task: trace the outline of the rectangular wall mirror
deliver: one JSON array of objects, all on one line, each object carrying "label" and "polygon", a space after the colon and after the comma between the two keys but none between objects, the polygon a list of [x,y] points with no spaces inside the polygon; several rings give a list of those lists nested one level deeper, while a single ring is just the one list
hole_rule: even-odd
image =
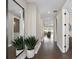
[{"label": "rectangular wall mirror", "polygon": [[[24,8],[20,5],[22,4],[20,4],[15,0],[8,0],[8,13],[7,26],[7,31],[8,45],[8,49],[10,46],[14,46],[12,44],[13,41],[17,39],[17,38],[22,36],[24,39]],[[16,50],[16,55],[18,55],[17,52]],[[11,53],[11,52],[10,52],[9,57]],[[16,47],[15,49],[17,50]],[[10,51],[10,50],[9,49],[9,51]],[[12,54],[13,54],[14,53],[12,53]],[[11,59],[11,58],[10,57],[10,59]],[[14,57],[14,59],[15,59],[15,58]]]},{"label": "rectangular wall mirror", "polygon": [[24,17],[23,12],[24,12],[22,8],[19,6],[15,0],[8,0],[8,44],[11,44],[11,41],[15,39],[20,36],[24,36]]}]

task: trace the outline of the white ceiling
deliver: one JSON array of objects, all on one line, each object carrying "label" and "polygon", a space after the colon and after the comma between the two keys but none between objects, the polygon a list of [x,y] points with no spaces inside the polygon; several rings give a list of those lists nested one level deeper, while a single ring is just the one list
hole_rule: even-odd
[{"label": "white ceiling", "polygon": [[37,5],[39,8],[40,13],[43,14],[47,14],[48,12],[49,10],[50,12],[51,13],[53,14],[53,10],[58,10],[62,7],[66,0],[25,0],[28,2],[37,4]]},{"label": "white ceiling", "polygon": [[52,11],[56,10],[57,10],[57,11],[62,8],[64,4],[66,1],[67,0],[26,0],[26,2],[31,3],[35,3],[37,6],[40,14],[43,20],[44,26],[48,26],[52,24],[53,24],[54,16],[57,14]]}]

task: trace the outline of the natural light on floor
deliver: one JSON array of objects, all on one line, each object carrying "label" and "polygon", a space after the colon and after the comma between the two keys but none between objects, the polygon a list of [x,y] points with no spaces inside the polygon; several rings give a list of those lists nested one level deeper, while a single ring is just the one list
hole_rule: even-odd
[{"label": "natural light on floor", "polygon": [[51,43],[53,42],[53,33],[51,33],[51,38],[48,38],[46,35],[43,39],[44,43],[52,42]]}]

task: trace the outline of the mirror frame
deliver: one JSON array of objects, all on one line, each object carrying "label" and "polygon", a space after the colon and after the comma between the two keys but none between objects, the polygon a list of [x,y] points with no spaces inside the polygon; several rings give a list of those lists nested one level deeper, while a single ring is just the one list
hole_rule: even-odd
[{"label": "mirror frame", "polygon": [[18,6],[22,8],[23,12],[23,20],[24,18],[24,7],[23,7],[15,0],[13,0]]}]

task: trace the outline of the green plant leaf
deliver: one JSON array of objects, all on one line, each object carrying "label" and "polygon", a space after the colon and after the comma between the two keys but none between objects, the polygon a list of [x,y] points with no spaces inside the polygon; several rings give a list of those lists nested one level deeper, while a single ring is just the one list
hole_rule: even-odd
[{"label": "green plant leaf", "polygon": [[24,40],[26,47],[27,45],[28,50],[30,50],[34,49],[35,46],[37,42],[36,38],[33,36],[27,38]]}]

